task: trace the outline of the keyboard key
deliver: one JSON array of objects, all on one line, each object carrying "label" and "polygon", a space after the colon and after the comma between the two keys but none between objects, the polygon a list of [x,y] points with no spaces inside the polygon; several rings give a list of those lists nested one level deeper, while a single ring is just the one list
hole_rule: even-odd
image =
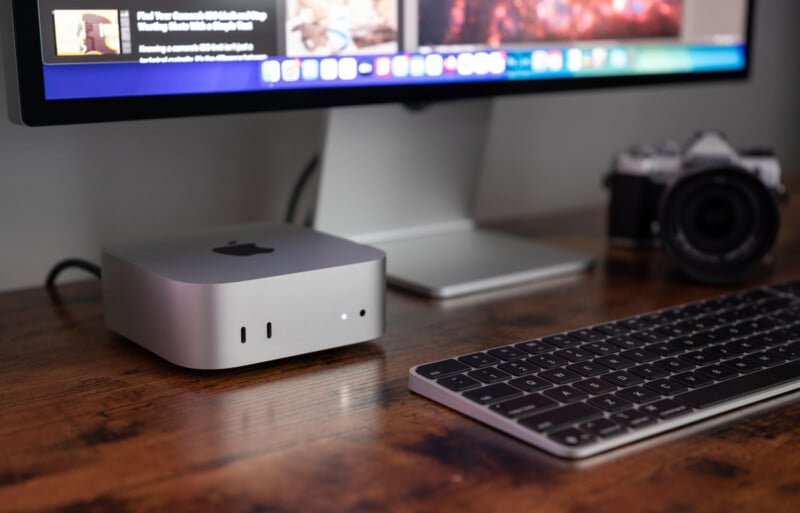
[{"label": "keyboard key", "polygon": [[620,424],[604,418],[599,419],[582,424],[579,427],[580,430],[604,438],[609,438],[623,433],[628,430]]},{"label": "keyboard key", "polygon": [[519,420],[520,424],[535,431],[544,433],[556,431],[563,427],[565,427],[594,420],[603,416],[602,411],[583,403],[575,403]]},{"label": "keyboard key", "polygon": [[523,350],[533,355],[537,355],[551,351],[556,348],[555,347],[547,343],[540,340],[532,340],[530,341],[524,342],[516,345],[515,347],[519,349]]},{"label": "keyboard key", "polygon": [[576,347],[566,349],[555,352],[555,355],[570,361],[573,362],[580,362],[591,359],[594,356],[589,352]]},{"label": "keyboard key", "polygon": [[777,358],[781,358],[785,360],[794,360],[800,358],[800,344],[796,343],[790,345],[777,347],[769,350],[767,353]]},{"label": "keyboard key", "polygon": [[672,345],[682,349],[683,350],[693,350],[702,348],[710,344],[710,342],[704,340],[700,333],[695,335],[682,337],[671,341]]},{"label": "keyboard key", "polygon": [[515,376],[523,376],[535,372],[539,370],[538,366],[536,366],[523,360],[518,360],[516,361],[507,362],[498,366],[497,368]]},{"label": "keyboard key", "polygon": [[721,381],[739,376],[737,372],[728,367],[724,367],[719,365],[713,365],[704,367],[697,370],[697,373],[713,379],[717,381]]},{"label": "keyboard key", "polygon": [[620,387],[626,387],[639,384],[643,382],[642,378],[634,374],[623,371],[615,372],[603,376],[603,379],[611,383]]},{"label": "keyboard key", "polygon": [[600,356],[616,353],[618,349],[616,347],[612,346],[605,342],[595,342],[597,343],[592,343],[581,346],[581,348],[593,353],[594,354]]},{"label": "keyboard key", "polygon": [[662,395],[671,396],[688,390],[687,386],[670,379],[663,379],[647,383],[645,386]]},{"label": "keyboard key", "polygon": [[770,313],[768,317],[774,322],[778,324],[786,324],[796,322],[798,318],[800,313],[795,309],[787,309],[776,312]]},{"label": "keyboard key", "polygon": [[617,392],[616,395],[621,398],[637,404],[646,404],[661,399],[662,395],[644,387],[631,387]]},{"label": "keyboard key", "polygon": [[686,361],[675,358],[670,358],[662,360],[653,363],[657,366],[665,369],[672,372],[680,372],[692,369],[696,366],[695,365]]},{"label": "keyboard key", "polygon": [[740,295],[731,295],[722,298],[718,298],[722,309],[734,309],[740,306],[746,302]]},{"label": "keyboard key", "polygon": [[468,391],[463,393],[466,398],[483,405],[517,397],[522,395],[521,391],[505,383],[498,383],[491,385],[485,386],[481,388]]},{"label": "keyboard key", "polygon": [[[787,341],[795,341],[800,340],[800,324],[796,324],[786,327],[781,331],[785,332]],[[800,320],[800,317],[797,319]]]},{"label": "keyboard key", "polygon": [[[706,317],[716,326],[722,326],[729,323],[735,322],[739,319],[738,315],[735,310],[723,311],[712,314]],[[714,338],[713,342],[720,342],[723,341],[716,338]]]},{"label": "keyboard key", "polygon": [[[726,337],[725,337],[720,333],[716,331],[707,331],[696,334],[691,337],[698,344],[701,346],[712,344],[721,343],[730,340]],[[717,324],[723,324],[730,321],[717,318],[716,320],[721,322]]]},{"label": "keyboard key", "polygon": [[634,361],[624,357],[616,355],[610,355],[608,356],[600,357],[594,360],[594,362],[600,364],[609,368],[613,370],[621,370],[629,367],[635,365]]},{"label": "keyboard key", "polygon": [[740,338],[748,335],[752,334],[752,330],[747,327],[747,324],[742,323],[721,327],[715,330],[715,333],[725,338],[730,339]]},{"label": "keyboard key", "polygon": [[609,343],[624,350],[627,349],[634,349],[645,345],[645,341],[629,336],[622,336],[609,339],[606,341]]},{"label": "keyboard key", "polygon": [[681,311],[683,318],[694,317],[707,313],[703,302],[699,302],[697,303],[691,304],[681,307]]},{"label": "keyboard key", "polygon": [[713,322],[713,316],[724,308],[719,303],[717,306],[710,308],[705,308],[703,313],[699,316],[684,320],[677,324],[684,326],[691,326],[695,332],[700,331],[705,331],[716,326],[716,323]]},{"label": "keyboard key", "polygon": [[696,388],[708,385],[714,382],[713,378],[694,372],[686,372],[681,374],[675,375],[672,379],[691,388]]},{"label": "keyboard key", "polygon": [[589,400],[588,403],[596,407],[612,413],[622,411],[630,408],[633,404],[629,401],[611,394],[606,394],[606,395],[594,398]]},{"label": "keyboard key", "polygon": [[635,429],[647,426],[657,422],[656,418],[638,410],[633,409],[611,415],[610,419],[627,427]]},{"label": "keyboard key", "polygon": [[538,376],[556,384],[564,384],[579,380],[582,377],[578,374],[566,369],[551,369],[539,373]]},{"label": "keyboard key", "polygon": [[491,405],[490,409],[504,416],[511,418],[519,418],[552,409],[559,406],[559,403],[540,394],[532,394]]},{"label": "keyboard key", "polygon": [[573,338],[565,334],[561,334],[543,338],[542,340],[550,344],[559,348],[564,348],[571,347],[576,345],[580,345],[582,342],[581,340]]},{"label": "keyboard key", "polygon": [[661,312],[655,312],[657,313],[648,314],[640,316],[640,320],[644,321],[652,326],[666,324],[675,319],[673,319]]},{"label": "keyboard key", "polygon": [[651,327],[652,324],[642,319],[638,318],[632,318],[624,320],[617,323],[623,326],[632,330],[643,330]]},{"label": "keyboard key", "polygon": [[437,380],[437,383],[453,391],[459,392],[480,386],[481,386],[481,383],[464,375],[457,375]]},{"label": "keyboard key", "polygon": [[746,292],[739,296],[746,301],[750,302],[754,302],[772,299],[776,297],[768,289],[764,288],[765,289],[758,289]]},{"label": "keyboard key", "polygon": [[788,341],[790,329],[783,329],[779,330],[776,330],[769,333],[759,333],[746,337],[743,341],[748,343],[757,350],[761,350],[782,344]]},{"label": "keyboard key", "polygon": [[764,302],[758,304],[755,308],[762,314],[769,314],[791,307],[794,302],[791,298],[778,298],[776,297]]},{"label": "keyboard key", "polygon": [[707,314],[715,312],[724,309],[725,305],[724,298],[715,298],[713,299],[705,300],[700,303],[700,308],[703,314]]},{"label": "keyboard key", "polygon": [[789,282],[772,286],[769,289],[797,296],[800,296],[800,280],[797,280]]},{"label": "keyboard key", "polygon": [[475,368],[481,368],[493,365],[500,362],[498,359],[485,353],[474,353],[469,355],[463,356],[458,359],[461,362],[471,366]]},{"label": "keyboard key", "polygon": [[744,357],[744,359],[756,363],[765,367],[770,367],[778,365],[785,363],[784,359],[774,355],[767,352],[762,352],[758,353],[755,353]]},{"label": "keyboard key", "polygon": [[721,362],[721,365],[726,366],[730,368],[738,373],[743,374],[754,372],[762,369],[761,365],[748,360],[742,359],[736,359]]},{"label": "keyboard key", "polygon": [[578,447],[587,445],[594,442],[595,438],[592,434],[582,431],[576,428],[570,428],[550,434],[549,437],[559,443],[571,447]]},{"label": "keyboard key", "polygon": [[716,326],[709,317],[701,317],[700,318],[692,319],[678,323],[677,325],[680,329],[685,331],[683,335],[710,330]]},{"label": "keyboard key", "polygon": [[692,408],[680,402],[670,399],[663,399],[663,400],[640,407],[644,413],[663,419],[667,419],[682,415],[691,412]]},{"label": "keyboard key", "polygon": [[642,365],[629,369],[630,372],[648,380],[653,380],[663,378],[669,376],[670,372],[660,367],[657,367],[653,365]]},{"label": "keyboard key", "polygon": [[742,349],[734,344],[725,344],[723,345],[708,347],[705,351],[720,358],[730,358],[738,355],[742,353]]},{"label": "keyboard key", "polygon": [[661,311],[661,315],[666,318],[673,322],[675,322],[695,317],[699,314],[688,310],[687,307],[678,307],[670,309]]},{"label": "keyboard key", "polygon": [[669,336],[654,330],[645,331],[634,333],[630,336],[640,340],[646,343],[656,343],[663,342],[669,339]]},{"label": "keyboard key", "polygon": [[604,374],[610,371],[605,367],[592,362],[582,362],[584,363],[579,363],[568,366],[567,369],[577,373],[585,377],[592,377]]},{"label": "keyboard key", "polygon": [[570,386],[563,386],[552,389],[546,390],[543,393],[549,397],[564,403],[571,403],[579,401],[586,398],[588,394],[582,390],[574,388]]},{"label": "keyboard key", "polygon": [[618,336],[627,334],[631,332],[631,328],[626,327],[616,323],[610,323],[599,326],[596,326],[594,329],[610,336]]},{"label": "keyboard key", "polygon": [[[755,333],[764,332],[774,329],[775,325],[773,321],[765,318],[755,318],[740,324],[743,327],[751,333]],[[764,313],[770,313],[769,311]]]},{"label": "keyboard key", "polygon": [[529,354],[525,351],[516,348],[512,346],[507,346],[498,348],[487,351],[489,354],[497,358],[507,361],[515,360],[527,357]]},{"label": "keyboard key", "polygon": [[536,365],[544,369],[548,369],[563,366],[569,363],[568,361],[560,357],[553,355],[542,354],[544,355],[535,356],[527,359],[527,361]]},{"label": "keyboard key", "polygon": [[629,350],[621,353],[621,356],[628,358],[635,361],[639,363],[648,363],[653,361],[659,359],[658,355],[649,351],[645,349],[639,349]]},{"label": "keyboard key", "polygon": [[534,376],[529,376],[527,377],[513,379],[508,382],[509,384],[526,392],[532,392],[552,387],[552,383]]},{"label": "keyboard key", "polygon": [[736,340],[726,345],[739,353],[748,353],[762,349],[766,348],[766,345],[762,345],[761,341],[754,339],[744,339],[740,340]]},{"label": "keyboard key", "polygon": [[747,395],[756,393],[800,378],[800,362],[795,361],[781,366],[774,367],[719,383],[703,388],[678,395],[675,399],[696,408],[704,408],[714,406],[723,402],[733,400]]},{"label": "keyboard key", "polygon": [[509,379],[511,375],[503,371],[493,368],[486,368],[473,371],[468,373],[471,378],[476,379],[484,383],[489,384],[495,383]]},{"label": "keyboard key", "polygon": [[470,370],[470,367],[454,359],[450,359],[419,366],[416,370],[417,373],[426,378],[431,379],[435,379],[465,372],[465,371]]},{"label": "keyboard key", "polygon": [[601,341],[607,338],[607,335],[599,331],[596,331],[592,329],[584,329],[573,331],[568,333],[568,336],[574,338],[581,340],[585,342],[596,342]]},{"label": "keyboard key", "polygon": [[790,332],[792,331],[780,329],[769,332],[757,334],[750,338],[763,342],[765,348],[785,343],[791,338]]},{"label": "keyboard key", "polygon": [[592,395],[597,395],[602,394],[616,390],[616,387],[610,383],[601,379],[596,378],[592,378],[575,383],[573,386]]},{"label": "keyboard key", "polygon": [[[760,312],[754,306],[746,304],[736,310],[735,312],[737,315],[738,320],[746,319],[757,316]],[[733,336],[741,336],[737,327],[735,331]]]},{"label": "keyboard key", "polygon": [[675,354],[683,352],[684,348],[677,345],[673,343],[661,343],[657,344],[647,345],[648,350],[662,357],[675,355]]},{"label": "keyboard key", "polygon": [[681,355],[679,358],[697,365],[704,365],[712,363],[720,359],[718,357],[711,353],[704,351],[694,351]]}]

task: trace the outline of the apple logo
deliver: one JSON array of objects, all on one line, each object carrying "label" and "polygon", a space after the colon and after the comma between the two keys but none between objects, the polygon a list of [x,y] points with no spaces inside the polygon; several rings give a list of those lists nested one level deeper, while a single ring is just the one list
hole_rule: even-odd
[{"label": "apple logo", "polygon": [[267,254],[275,252],[273,248],[263,248],[254,243],[239,243],[236,241],[230,241],[227,245],[211,249],[216,253],[231,256],[247,257],[259,254]]}]

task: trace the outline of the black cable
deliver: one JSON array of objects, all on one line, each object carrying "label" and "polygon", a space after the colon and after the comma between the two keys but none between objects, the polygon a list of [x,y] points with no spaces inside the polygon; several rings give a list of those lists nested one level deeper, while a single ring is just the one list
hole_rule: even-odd
[{"label": "black cable", "polygon": [[101,279],[101,270],[100,266],[82,259],[70,258],[57,263],[50,271],[47,276],[45,283],[45,287],[49,289],[55,288],[55,281],[59,274],[63,271],[70,268],[76,268],[81,269]]},{"label": "black cable", "polygon": [[285,220],[287,223],[291,223],[295,220],[297,208],[302,194],[308,182],[319,168],[320,158],[318,153],[313,155],[313,156],[294,185],[288,206]]}]

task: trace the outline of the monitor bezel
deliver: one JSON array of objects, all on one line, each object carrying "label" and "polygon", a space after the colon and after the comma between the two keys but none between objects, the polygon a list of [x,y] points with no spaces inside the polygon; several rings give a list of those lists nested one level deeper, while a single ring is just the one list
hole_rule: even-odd
[{"label": "monitor bezel", "polygon": [[[280,90],[248,92],[192,94],[61,100],[46,100],[44,92],[44,73],[42,65],[38,2],[29,0],[11,0],[12,50],[7,73],[16,71],[14,93],[9,94],[9,101],[18,101],[18,121],[29,126],[39,126],[149,119],[307,109],[387,103],[418,104],[472,98],[552,92],[701,82],[708,81],[746,79],[750,76],[752,65],[754,13],[754,0],[747,0],[747,20],[744,70],[732,71],[618,76],[467,83],[396,85],[376,87],[348,87],[307,90]],[[23,26],[34,28],[23,33],[14,28]]]}]

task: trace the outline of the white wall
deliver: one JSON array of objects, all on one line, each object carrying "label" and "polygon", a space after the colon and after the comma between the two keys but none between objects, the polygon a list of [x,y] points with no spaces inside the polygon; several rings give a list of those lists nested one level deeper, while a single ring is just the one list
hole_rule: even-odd
[{"label": "white wall", "polygon": [[[15,126],[7,120],[6,104],[0,101],[0,290],[41,284],[49,268],[59,259],[73,255],[99,262],[99,248],[103,240],[162,233],[214,224],[244,222],[262,218],[281,219],[292,180],[317,145],[320,112],[223,117],[41,128]],[[85,278],[83,274],[73,273],[66,279]]]},{"label": "white wall", "polygon": [[[103,240],[209,225],[282,217],[291,184],[319,143],[323,117],[319,111],[30,129],[8,122],[5,104],[0,100],[0,290],[38,285],[54,262],[65,256],[80,256],[97,261]],[[738,144],[764,143],[776,146],[787,164],[800,170],[800,146],[795,144],[800,128],[799,58],[800,32],[793,28],[800,16],[800,3],[793,0],[762,0],[759,7],[755,77],[752,83],[670,87],[644,90],[585,92],[497,100],[477,210],[482,218],[495,218],[606,201],[599,183],[613,152],[634,142],[657,141],[669,137],[685,137],[701,127],[722,128]],[[67,279],[82,278],[82,274],[71,274]]]},{"label": "white wall", "polygon": [[600,185],[601,177],[609,169],[613,153],[636,143],[656,143],[669,139],[685,140],[701,129],[721,129],[736,146],[770,146],[776,148],[786,169],[800,170],[800,32],[796,29],[800,16],[800,3],[795,0],[760,0],[757,7],[753,79],[743,83],[720,83],[543,95],[496,100],[492,130],[486,157],[484,182],[478,199],[478,213],[482,218],[500,218],[517,215],[524,209],[530,212],[543,211],[605,201],[606,193]]}]

